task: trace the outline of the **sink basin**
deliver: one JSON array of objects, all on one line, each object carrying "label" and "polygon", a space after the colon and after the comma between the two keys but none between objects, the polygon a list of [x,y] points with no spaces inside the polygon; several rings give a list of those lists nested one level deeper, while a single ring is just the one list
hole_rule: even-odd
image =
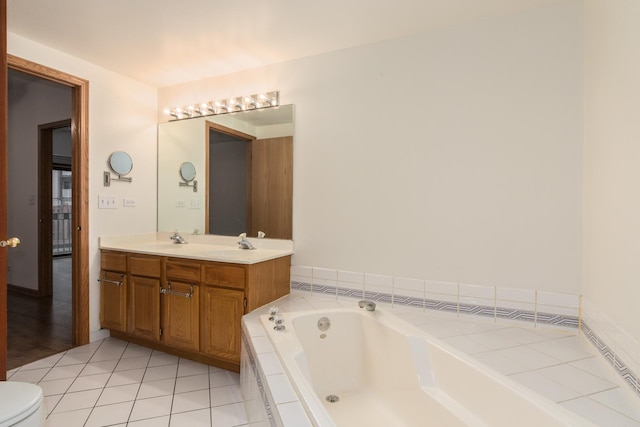
[{"label": "sink basin", "polygon": [[179,249],[189,245],[187,244],[177,244],[169,242],[166,243],[162,242],[154,242],[150,243],[146,243],[139,245],[143,248],[151,250],[158,250]]},{"label": "sink basin", "polygon": [[245,252],[255,252],[253,251],[244,250],[237,248],[239,249],[222,249],[210,251],[207,252],[212,256],[220,256],[224,257],[229,256],[240,256],[245,255]]}]

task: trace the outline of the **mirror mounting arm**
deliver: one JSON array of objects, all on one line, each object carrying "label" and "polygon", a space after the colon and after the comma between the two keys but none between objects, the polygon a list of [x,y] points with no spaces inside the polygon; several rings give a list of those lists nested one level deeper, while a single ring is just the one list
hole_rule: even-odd
[{"label": "mirror mounting arm", "polygon": [[121,175],[117,175],[117,178],[115,178],[111,177],[111,173],[109,171],[105,171],[103,177],[103,183],[105,187],[111,186],[110,185],[111,181],[117,181],[132,182],[132,177],[124,177]]},{"label": "mirror mounting arm", "polygon": [[197,180],[194,180],[190,182],[179,182],[179,186],[182,187],[193,187],[193,192],[197,192],[198,191],[198,187]]}]

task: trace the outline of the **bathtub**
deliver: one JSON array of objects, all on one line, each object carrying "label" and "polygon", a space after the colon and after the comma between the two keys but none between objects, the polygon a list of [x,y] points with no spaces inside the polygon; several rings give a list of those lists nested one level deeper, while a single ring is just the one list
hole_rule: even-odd
[{"label": "bathtub", "polygon": [[278,332],[268,315],[260,315],[260,321],[311,424],[319,427],[342,426],[488,426],[594,426],[590,422],[518,384],[512,380],[482,365],[383,309],[370,312],[355,308],[287,313],[281,313],[284,329]]}]

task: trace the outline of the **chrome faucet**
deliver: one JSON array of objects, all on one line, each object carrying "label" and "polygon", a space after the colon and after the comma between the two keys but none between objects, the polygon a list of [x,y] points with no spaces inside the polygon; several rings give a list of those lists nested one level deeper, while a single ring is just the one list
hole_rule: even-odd
[{"label": "chrome faucet", "polygon": [[237,242],[239,245],[240,249],[250,250],[255,249],[256,249],[246,237],[246,233],[243,233],[238,236],[241,240]]},{"label": "chrome faucet", "polygon": [[359,307],[362,308],[366,308],[367,311],[375,311],[376,305],[374,302],[365,300],[362,300],[358,302]]},{"label": "chrome faucet", "polygon": [[178,231],[177,231],[169,238],[176,244],[187,244],[188,242],[180,235]]}]

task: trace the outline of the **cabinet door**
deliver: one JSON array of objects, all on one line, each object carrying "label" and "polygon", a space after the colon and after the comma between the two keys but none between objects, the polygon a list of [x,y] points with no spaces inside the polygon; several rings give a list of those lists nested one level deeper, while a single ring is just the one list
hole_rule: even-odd
[{"label": "cabinet door", "polygon": [[126,310],[127,282],[125,273],[107,271],[102,271],[100,281],[100,323],[102,328],[126,332]]},{"label": "cabinet door", "polygon": [[130,334],[143,338],[159,341],[160,331],[160,279],[131,275],[129,286],[130,290],[129,295],[129,308],[130,312],[128,329]]},{"label": "cabinet door", "polygon": [[244,313],[244,291],[226,289],[208,286],[204,286],[201,290],[201,343],[200,350],[207,354],[240,363],[241,328],[241,317]]},{"label": "cabinet door", "polygon": [[162,308],[162,340],[164,344],[175,347],[191,350],[199,350],[199,286],[183,282],[171,280],[167,284],[163,289],[161,300]]}]

